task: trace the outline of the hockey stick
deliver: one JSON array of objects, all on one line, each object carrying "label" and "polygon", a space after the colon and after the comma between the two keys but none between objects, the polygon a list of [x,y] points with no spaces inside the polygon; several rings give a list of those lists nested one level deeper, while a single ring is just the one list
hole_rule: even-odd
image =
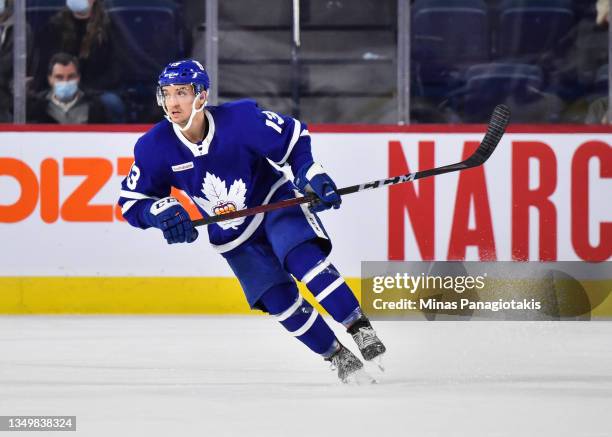
[{"label": "hockey stick", "polygon": [[[340,195],[344,195],[375,188],[409,182],[428,177],[471,168],[482,165],[491,155],[502,138],[510,118],[510,110],[504,105],[498,105],[494,110],[485,135],[477,150],[465,160],[454,164],[407,174],[347,187],[337,190]],[[193,226],[202,226],[266,212],[288,207],[312,202],[317,199],[315,195],[309,194],[301,197],[285,200],[269,204],[240,210],[211,217],[207,217],[193,221]]]}]

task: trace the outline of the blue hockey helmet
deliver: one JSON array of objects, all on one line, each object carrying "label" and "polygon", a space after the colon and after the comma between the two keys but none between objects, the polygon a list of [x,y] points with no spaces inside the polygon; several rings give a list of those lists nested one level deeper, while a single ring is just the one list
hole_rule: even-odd
[{"label": "blue hockey helmet", "polygon": [[204,91],[208,91],[210,84],[210,79],[205,69],[200,62],[192,59],[188,59],[170,63],[166,66],[158,78],[157,99],[158,105],[164,107],[162,88],[165,86],[183,84],[191,84],[196,95]]}]

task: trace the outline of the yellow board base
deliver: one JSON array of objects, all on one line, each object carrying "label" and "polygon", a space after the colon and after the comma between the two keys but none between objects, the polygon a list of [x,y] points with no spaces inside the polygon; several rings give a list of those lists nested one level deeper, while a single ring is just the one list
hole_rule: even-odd
[{"label": "yellow board base", "polygon": [[[237,279],[226,277],[0,277],[0,314],[155,314],[258,314],[250,310]],[[346,281],[359,298],[360,292],[360,279],[350,278]],[[299,284],[301,293],[322,312],[322,310],[303,286]]]},{"label": "yellow board base", "polygon": [[[9,315],[50,314],[195,314],[228,315],[261,314],[249,308],[237,279],[228,277],[0,277],[0,314]],[[591,313],[593,318],[612,318],[612,295],[608,295]],[[345,279],[360,301],[361,291],[361,282],[359,278],[347,278]],[[302,284],[298,284],[301,294],[322,313],[326,313]]]}]

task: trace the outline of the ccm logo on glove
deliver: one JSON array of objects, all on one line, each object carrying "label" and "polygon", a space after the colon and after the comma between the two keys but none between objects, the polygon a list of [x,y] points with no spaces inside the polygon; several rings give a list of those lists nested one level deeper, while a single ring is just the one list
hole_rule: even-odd
[{"label": "ccm logo on glove", "polygon": [[153,203],[150,209],[151,214],[156,216],[179,203],[177,199],[173,197],[167,197],[157,201]]},{"label": "ccm logo on glove", "polygon": [[150,226],[155,227],[161,230],[168,244],[183,243],[190,243],[196,240],[198,236],[198,231],[194,228],[188,213],[175,197],[166,197],[153,203],[150,208],[145,214],[146,221]]}]

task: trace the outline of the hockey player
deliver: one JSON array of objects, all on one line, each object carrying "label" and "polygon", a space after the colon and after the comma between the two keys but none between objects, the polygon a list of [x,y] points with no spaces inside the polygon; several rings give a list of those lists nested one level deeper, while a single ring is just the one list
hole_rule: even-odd
[{"label": "hockey player", "polygon": [[[360,308],[357,299],[328,258],[331,248],[331,241],[315,212],[340,207],[341,199],[331,178],[312,158],[308,128],[298,120],[260,109],[254,101],[242,100],[215,106],[206,106],[209,78],[203,66],[193,59],[170,63],[158,78],[157,100],[167,117],[137,140],[134,150],[135,161],[128,175],[123,181],[119,202],[124,216],[131,225],[145,229],[151,227],[160,229],[168,243],[192,243],[199,236],[187,212],[174,197],[168,197],[173,186],[186,192],[204,216],[211,216],[291,198],[306,192],[313,193],[319,198],[310,208],[304,205],[208,225],[209,242],[227,261],[239,280],[251,308],[262,310],[270,314],[293,335],[313,351],[332,363],[343,382],[364,381],[363,362],[340,343],[326,322],[310,304],[301,297],[292,276],[305,283],[316,299],[336,321],[344,325],[355,341],[365,360],[378,360],[386,350]],[[280,166],[289,165],[295,176],[293,183],[270,163]]]}]

